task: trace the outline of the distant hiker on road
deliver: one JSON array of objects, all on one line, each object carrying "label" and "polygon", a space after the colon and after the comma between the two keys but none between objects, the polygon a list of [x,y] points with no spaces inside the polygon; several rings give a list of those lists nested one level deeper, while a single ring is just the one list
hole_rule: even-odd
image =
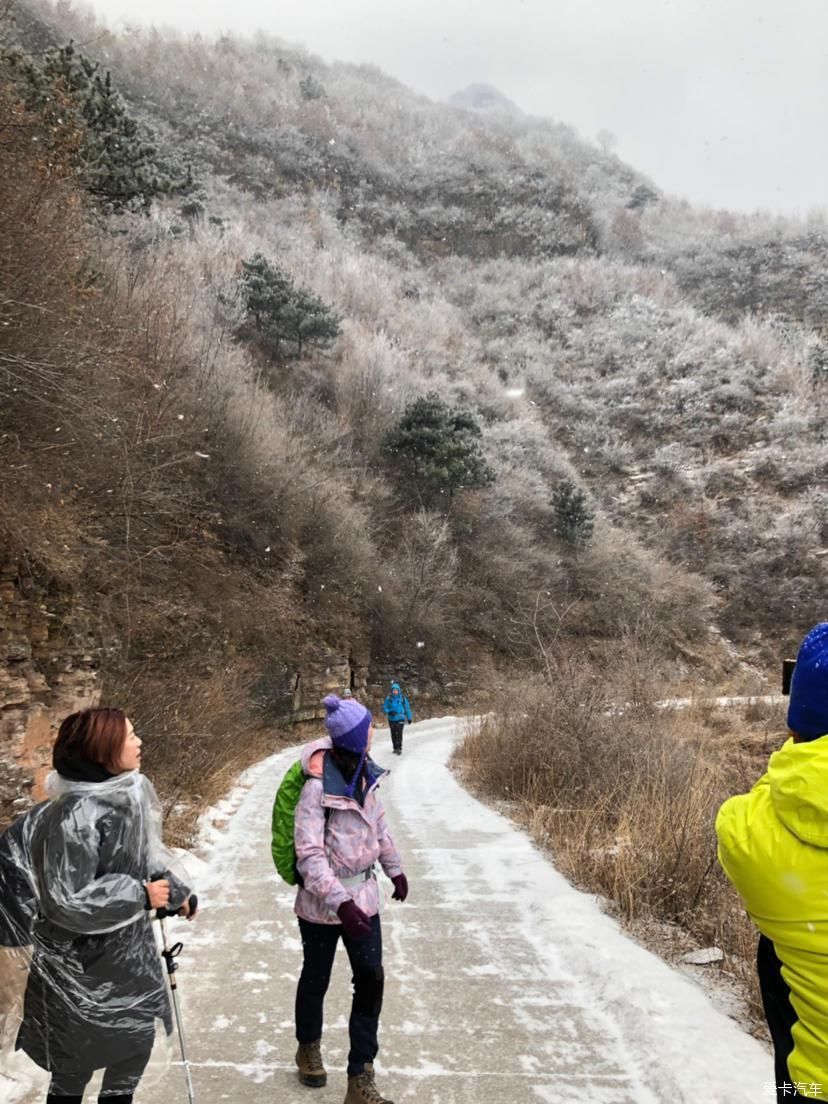
[{"label": "distant hiker on road", "polygon": [[344,1104],[392,1104],[376,1090],[373,1063],[378,1050],[378,1024],[383,998],[384,980],[378,886],[375,868],[378,861],[394,885],[393,899],[404,902],[409,891],[401,860],[387,826],[377,784],[386,773],[368,757],[373,734],[371,713],[357,701],[330,695],[324,699],[328,736],[306,746],[300,759],[307,778],[296,807],[294,836],[297,870],[302,881],[295,901],[303,947],[303,965],[296,996],[297,1065],[300,1082],[311,1087],[325,1086],[327,1078],[321,1056],[323,1009],[338,941],[342,937],[353,972],[353,998],[349,1023],[348,1087]]},{"label": "distant hiker on road", "polygon": [[[153,910],[161,907],[190,916],[189,891],[168,870],[161,838],[161,808],[150,781],[140,773],[141,742],[127,717],[118,709],[90,709],[64,719],[53,750],[54,771],[47,784],[51,799],[14,824],[2,838],[6,875],[0,885],[0,908],[4,917],[0,938],[12,945],[32,944],[33,952],[17,1046],[52,1077],[46,1104],[79,1104],[95,1070],[105,1070],[100,1099],[109,1104],[129,1104],[149,1060],[159,1019],[172,1032],[169,1000],[151,924]],[[7,890],[16,883],[23,891],[24,902],[7,900]],[[11,863],[17,864],[20,878],[8,877]]]},{"label": "distant hiker on road", "polygon": [[389,695],[385,699],[382,708],[388,719],[390,727],[394,754],[402,755],[403,731],[404,723],[412,723],[412,712],[408,699],[402,692],[400,685],[396,682],[392,682]]},{"label": "distant hiker on road", "polygon": [[720,862],[760,933],[757,962],[761,994],[775,1053],[776,1098],[782,1104],[825,1097],[828,1092],[828,817],[828,622],[816,626],[804,639],[794,667],[787,721],[791,737],[769,760],[767,771],[749,793],[731,798],[720,808],[716,823]]}]

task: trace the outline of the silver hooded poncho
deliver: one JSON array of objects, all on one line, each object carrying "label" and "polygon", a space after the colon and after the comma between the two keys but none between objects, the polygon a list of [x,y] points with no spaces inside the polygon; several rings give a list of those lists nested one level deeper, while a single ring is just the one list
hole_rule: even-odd
[{"label": "silver hooded poncho", "polygon": [[[73,782],[53,773],[47,782],[50,798],[19,818],[0,838],[0,946],[19,948],[18,961],[31,958],[16,1045],[44,1070],[94,1070],[114,1065],[151,1048],[158,1022],[171,1031],[169,1002],[143,883],[157,876],[171,878],[171,909],[180,907],[190,890],[170,872],[172,856],[161,844],[161,807],[150,781],[136,770],[99,782]],[[15,1017],[6,1010],[6,1039]]]}]

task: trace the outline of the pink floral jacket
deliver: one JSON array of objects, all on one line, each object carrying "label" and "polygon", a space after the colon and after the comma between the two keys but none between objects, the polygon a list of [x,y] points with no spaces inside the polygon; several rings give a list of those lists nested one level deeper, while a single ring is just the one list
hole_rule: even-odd
[{"label": "pink floral jacket", "polygon": [[[370,781],[362,803],[344,793],[345,784],[334,762],[324,753],[332,747],[329,737],[325,737],[306,746],[301,753],[302,766],[308,776],[295,812],[294,839],[298,870],[304,884],[298,889],[294,909],[298,916],[313,923],[338,924],[337,908],[350,897],[369,917],[379,913],[379,892],[377,880],[373,877],[354,886],[344,887],[339,879],[355,876],[378,861],[387,875],[392,878],[402,872],[402,863],[388,828],[382,803],[377,791],[379,780],[388,773],[369,760]],[[331,810],[326,822],[326,809]]]}]

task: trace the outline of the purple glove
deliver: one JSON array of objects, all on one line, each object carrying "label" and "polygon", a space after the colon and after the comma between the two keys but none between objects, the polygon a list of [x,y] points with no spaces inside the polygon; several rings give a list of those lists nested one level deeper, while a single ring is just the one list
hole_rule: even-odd
[{"label": "purple glove", "polygon": [[371,927],[370,918],[357,906],[353,900],[349,899],[341,904],[337,911],[346,935],[351,939],[358,940],[365,938],[371,933]]},{"label": "purple glove", "polygon": [[405,901],[409,893],[407,879],[404,873],[400,873],[391,879],[394,885],[395,889],[392,895],[393,900]]}]

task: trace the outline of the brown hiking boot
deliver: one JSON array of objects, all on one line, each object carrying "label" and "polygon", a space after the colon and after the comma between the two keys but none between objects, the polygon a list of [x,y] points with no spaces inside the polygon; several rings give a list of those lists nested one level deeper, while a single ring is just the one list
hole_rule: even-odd
[{"label": "brown hiking boot", "polygon": [[322,1061],[321,1052],[321,1039],[312,1043],[299,1045],[296,1055],[296,1062],[298,1069],[298,1078],[303,1085],[314,1088],[325,1087],[327,1080],[327,1074]]},{"label": "brown hiking boot", "polygon": [[381,1095],[376,1088],[374,1081],[373,1065],[368,1063],[361,1074],[348,1078],[348,1090],[343,1104],[393,1104],[393,1102]]}]

